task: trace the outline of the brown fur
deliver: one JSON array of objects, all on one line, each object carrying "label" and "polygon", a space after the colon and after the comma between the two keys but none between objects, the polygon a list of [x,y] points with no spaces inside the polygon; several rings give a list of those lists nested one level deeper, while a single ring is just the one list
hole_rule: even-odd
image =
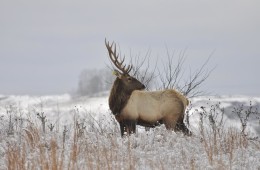
[{"label": "brown fur", "polygon": [[[145,86],[140,82],[136,79],[128,75],[122,75],[122,77],[117,77],[114,83],[110,93],[109,100],[109,106],[113,114],[116,115],[120,113],[127,103],[128,100],[134,90],[140,90],[145,88]],[[130,81],[129,79],[130,77]]]},{"label": "brown fur", "polygon": [[128,100],[130,96],[130,94],[127,94],[123,92],[125,91],[124,87],[121,83],[119,78],[117,78],[114,83],[113,88],[111,90],[109,100],[109,106],[113,114],[116,115],[120,113],[123,108],[124,108],[127,103]]}]

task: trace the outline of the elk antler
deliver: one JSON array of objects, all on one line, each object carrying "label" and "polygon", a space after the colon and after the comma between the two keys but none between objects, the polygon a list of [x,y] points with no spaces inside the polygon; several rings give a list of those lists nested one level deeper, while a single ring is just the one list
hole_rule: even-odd
[{"label": "elk antler", "polygon": [[[132,65],[128,65],[126,69],[126,65],[123,65],[123,63],[125,59],[125,58],[124,56],[121,62],[117,60],[119,60],[119,54],[117,54],[116,49],[116,43],[115,46],[113,41],[111,45],[110,46],[109,41],[107,42],[105,38],[105,44],[109,53],[110,58],[112,62],[113,62],[115,66],[125,74],[129,74],[129,73],[132,69]],[[114,51],[113,48],[113,44],[114,46]]]}]

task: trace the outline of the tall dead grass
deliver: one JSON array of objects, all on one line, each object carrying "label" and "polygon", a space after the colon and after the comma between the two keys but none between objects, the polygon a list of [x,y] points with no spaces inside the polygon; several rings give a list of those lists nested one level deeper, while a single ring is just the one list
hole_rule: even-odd
[{"label": "tall dead grass", "polygon": [[[59,127],[60,131],[54,131],[50,129],[43,131],[41,123],[33,123],[30,120],[22,129],[18,129],[19,133],[14,132],[14,135],[10,135],[3,139],[6,143],[4,157],[6,169],[27,169],[41,169],[46,170],[51,169],[55,170],[70,169],[156,169],[202,169],[210,167],[214,169],[244,169],[246,168],[253,169],[260,166],[251,164],[249,156],[255,152],[248,152],[248,150],[254,150],[260,155],[260,144],[259,140],[251,140],[237,129],[233,128],[226,129],[222,123],[221,112],[218,108],[210,107],[210,109],[202,108],[201,112],[199,133],[189,137],[167,131],[163,126],[153,129],[149,132],[145,132],[141,129],[143,132],[123,138],[120,137],[118,126],[114,119],[108,120],[96,120],[91,116],[83,120],[75,114],[73,122],[70,126]],[[214,115],[220,113],[220,117]]]},{"label": "tall dead grass", "polygon": [[[254,145],[255,149],[259,150],[260,143],[257,137],[250,137],[250,131],[246,135],[245,131],[247,124],[243,122],[242,130],[237,129],[237,128],[225,126],[223,119],[224,112],[224,108],[220,108],[220,103],[218,103],[207,108],[201,106],[201,111],[196,110],[200,114],[199,129],[199,135],[210,165],[215,166],[219,169],[233,169],[234,161],[236,161],[237,152],[240,150],[242,155],[247,155],[243,153],[251,146]],[[244,162],[243,166],[249,169],[247,162],[249,158],[244,156],[243,159],[240,159],[240,162]],[[247,120],[250,115],[250,111],[252,110],[252,106],[250,101],[250,105],[247,111],[244,112],[247,114]],[[227,159],[228,160],[228,164],[225,163]],[[238,110],[234,107],[234,111]],[[242,114],[240,108],[240,116]],[[252,114],[256,114],[255,110]],[[260,166],[258,164],[258,169]]]}]

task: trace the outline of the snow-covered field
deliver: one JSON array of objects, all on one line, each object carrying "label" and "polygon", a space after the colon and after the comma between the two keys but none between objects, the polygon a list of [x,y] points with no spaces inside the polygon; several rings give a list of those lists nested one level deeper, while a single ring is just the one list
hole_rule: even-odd
[{"label": "snow-covered field", "polygon": [[[165,126],[161,126],[146,132],[143,127],[138,127],[138,133],[129,137],[121,138],[118,125],[109,110],[107,102],[108,98],[107,95],[99,97],[82,97],[74,98],[67,94],[56,96],[8,96],[0,95],[0,169],[99,169],[103,168],[108,169],[260,169],[260,143],[258,137],[260,137],[260,115],[257,110],[260,105],[260,97],[234,96],[222,96],[218,97],[214,96],[200,97],[191,99],[191,104],[187,111],[189,118],[189,127],[193,133],[192,137],[184,136],[182,134],[166,131]],[[248,136],[241,135],[242,124],[237,114],[240,113],[242,120],[246,124],[244,133]],[[250,112],[248,120],[245,115]]]}]

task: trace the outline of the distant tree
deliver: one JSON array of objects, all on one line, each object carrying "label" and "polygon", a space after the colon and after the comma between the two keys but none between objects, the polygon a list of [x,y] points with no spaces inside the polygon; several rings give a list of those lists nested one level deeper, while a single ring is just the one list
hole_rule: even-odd
[{"label": "distant tree", "polygon": [[110,70],[106,68],[102,68],[104,69],[86,69],[82,71],[79,77],[78,87],[77,91],[78,95],[84,96],[85,95],[92,95],[100,92],[107,91],[110,89],[112,83],[114,78]]},{"label": "distant tree", "polygon": [[86,88],[89,88],[90,93],[94,94],[99,92],[103,90],[102,86],[102,82],[100,77],[97,75],[92,75],[94,76],[90,77],[90,79],[88,83],[88,87]]}]

